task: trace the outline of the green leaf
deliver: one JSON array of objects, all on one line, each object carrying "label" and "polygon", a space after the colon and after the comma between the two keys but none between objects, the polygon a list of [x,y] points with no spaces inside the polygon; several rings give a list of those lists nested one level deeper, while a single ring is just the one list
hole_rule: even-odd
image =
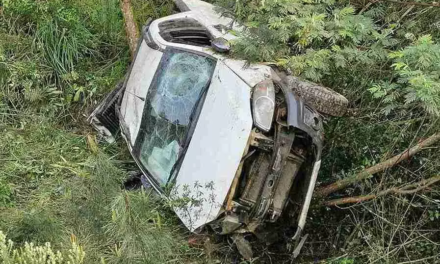
[{"label": "green leaf", "polygon": [[80,100],[81,96],[84,92],[84,87],[78,87],[76,91],[75,95],[73,99],[74,102],[78,102]]}]

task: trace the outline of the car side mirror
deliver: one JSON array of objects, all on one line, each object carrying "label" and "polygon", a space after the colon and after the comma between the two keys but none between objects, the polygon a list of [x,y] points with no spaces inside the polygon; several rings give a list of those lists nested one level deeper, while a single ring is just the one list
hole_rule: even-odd
[{"label": "car side mirror", "polygon": [[224,38],[220,37],[218,37],[211,41],[211,45],[214,50],[218,52],[225,53],[230,51],[231,47],[229,41]]}]

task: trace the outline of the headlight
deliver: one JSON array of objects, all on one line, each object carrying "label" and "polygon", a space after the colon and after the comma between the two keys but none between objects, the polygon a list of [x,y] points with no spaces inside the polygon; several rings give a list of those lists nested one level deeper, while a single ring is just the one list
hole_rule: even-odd
[{"label": "headlight", "polygon": [[273,82],[270,80],[266,80],[259,83],[255,86],[253,95],[252,99],[253,103],[252,102],[253,108],[253,117],[255,126],[264,131],[267,132],[271,129],[274,114],[275,106],[275,91]]}]

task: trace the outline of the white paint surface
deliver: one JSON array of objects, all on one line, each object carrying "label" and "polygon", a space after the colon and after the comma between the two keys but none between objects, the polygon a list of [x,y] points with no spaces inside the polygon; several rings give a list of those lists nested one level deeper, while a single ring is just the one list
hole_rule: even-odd
[{"label": "white paint surface", "polygon": [[[253,87],[260,82],[271,78],[271,69],[268,65],[255,64],[247,65],[246,61],[240,60],[228,59],[220,53],[215,52],[212,48],[188,45],[184,44],[167,42],[160,36],[159,24],[165,21],[176,19],[189,18],[195,19],[200,23],[205,26],[214,37],[223,37],[229,40],[237,37],[233,36],[229,39],[227,35],[223,34],[213,27],[218,21],[212,21],[208,20],[207,15],[199,10],[197,10],[181,13],[161,18],[152,22],[149,29],[152,38],[157,45],[163,49],[170,47],[174,47],[197,52],[215,57],[216,59],[221,60],[251,87]],[[208,16],[211,17],[215,15],[211,14]],[[218,16],[221,14],[214,13]]]},{"label": "white paint surface", "polygon": [[132,69],[132,71],[128,80],[123,100],[121,104],[121,113],[128,128],[130,133],[130,139],[131,145],[134,145],[137,136],[140,128],[141,122],[145,101],[146,96],[154,76],[163,54],[162,52],[152,49],[142,40],[142,43]]},{"label": "white paint surface", "polygon": [[271,78],[271,68],[268,66],[255,64],[247,65],[246,61],[242,60],[225,59],[225,64],[245,81],[250,87],[254,87],[254,86],[263,81]]},{"label": "white paint surface", "polygon": [[[190,144],[176,180],[175,192],[178,198],[185,197],[185,186],[188,186],[189,196],[201,201],[199,206],[182,209],[176,209],[176,212],[185,225],[192,231],[215,219],[219,213],[227,195],[235,175],[252,129],[252,119],[250,103],[250,87],[244,82],[222,62],[218,62],[196,127]],[[201,185],[198,189],[195,185]],[[212,188],[206,186],[211,184]]]}]

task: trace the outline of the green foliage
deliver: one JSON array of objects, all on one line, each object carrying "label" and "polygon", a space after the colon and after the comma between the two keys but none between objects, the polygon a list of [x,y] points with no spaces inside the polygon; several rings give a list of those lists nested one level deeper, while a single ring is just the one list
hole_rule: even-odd
[{"label": "green foliage", "polygon": [[33,1],[22,0],[18,1],[5,1],[3,5],[3,15],[0,20],[0,98],[14,109],[29,108],[37,109],[42,112],[50,112],[60,115],[72,105],[80,103],[91,103],[95,97],[101,95],[113,86],[123,76],[128,59],[128,54],[123,33],[123,22],[118,0],[104,1]]},{"label": "green foliage", "polygon": [[[250,28],[245,33],[244,37],[236,43],[234,49],[236,54],[252,61],[277,61],[281,65],[289,68],[300,75],[307,71],[306,77],[319,80],[322,76],[314,76],[311,71],[315,71],[319,74],[327,74],[330,66],[332,57],[341,56],[345,59],[355,59],[345,54],[356,50],[356,45],[360,45],[374,41],[382,36],[377,30],[371,18],[355,14],[353,6],[347,6],[331,1],[321,1],[317,3],[299,0],[293,1],[271,1],[256,2],[258,1],[242,1],[235,3],[235,14]],[[227,7],[231,5],[233,1],[219,1],[222,5]],[[322,64],[327,64],[323,69]]]},{"label": "green foliage", "polygon": [[327,262],[330,264],[354,264],[356,263],[354,259],[348,258],[344,258],[336,260],[332,261]]},{"label": "green foliage", "polygon": [[[234,43],[233,54],[253,62],[273,62],[282,67],[303,78],[331,85],[335,90],[348,94],[354,91],[370,89],[373,94],[372,100],[378,99],[385,104],[382,109],[386,115],[404,108],[409,109],[420,108],[433,115],[439,115],[438,45],[435,41],[439,29],[432,30],[432,35],[420,35],[427,26],[417,18],[418,13],[411,14],[412,18],[407,20],[403,19],[413,8],[406,10],[394,8],[387,9],[379,3],[363,13],[343,1],[268,0],[262,1],[247,0],[243,1],[219,0],[218,3],[231,12],[248,28],[240,34],[241,38]],[[433,20],[438,19],[438,13],[428,10],[421,10]],[[361,88],[358,81],[362,81]],[[386,11],[389,16],[385,16]]]},{"label": "green foliage", "polygon": [[85,253],[82,247],[77,244],[75,240],[72,240],[70,249],[62,252],[53,250],[51,244],[47,243],[43,246],[39,246],[26,242],[23,247],[14,249],[14,244],[12,240],[7,240],[6,236],[0,230],[0,262],[6,264],[25,264],[29,263],[36,264],[80,264],[84,263]]},{"label": "green foliage", "polygon": [[431,35],[424,35],[414,41],[412,45],[407,46],[403,50],[390,53],[389,56],[393,61],[393,68],[395,77],[395,81],[391,82],[384,82],[369,89],[377,99],[382,97],[387,106],[384,110],[388,113],[399,105],[405,105],[405,107],[410,107],[421,106],[429,113],[435,115],[440,115],[440,45],[433,42]]},{"label": "green foliage", "polygon": [[[1,157],[7,157],[8,161],[0,164],[0,180],[11,185],[13,191],[9,198],[14,202],[2,210],[0,221],[0,228],[19,245],[26,245],[26,242],[44,243],[48,241],[58,248],[67,243],[65,238],[73,234],[86,249],[85,263],[108,263],[166,263],[171,260],[183,261],[186,257],[199,252],[187,246],[184,233],[176,227],[177,219],[166,204],[161,203],[157,197],[142,190],[135,192],[126,192],[121,189],[122,182],[128,174],[116,166],[115,162],[100,150],[93,152],[89,150],[84,136],[78,135],[61,128],[48,119],[35,116],[29,119],[24,115],[17,120],[3,127],[5,137],[0,138]],[[113,156],[126,159],[120,152]]]},{"label": "green foliage", "polygon": [[[67,30],[63,26],[58,24],[57,20],[50,20],[40,25],[39,24],[36,34],[36,43],[43,51],[44,56],[48,65],[53,68],[57,77],[61,77],[66,74],[71,73],[75,70],[75,66],[80,58],[91,52],[88,47],[93,43],[93,35],[83,26],[74,29],[73,32]],[[71,23],[75,23],[75,25],[81,25],[79,17],[69,18],[76,22],[69,21]],[[86,41],[92,43],[83,43]]]},{"label": "green foliage", "polygon": [[65,177],[76,175],[84,175],[80,173],[76,174],[81,165],[77,163],[82,160],[86,152],[86,147],[84,137],[64,132],[43,118],[39,118],[34,116],[35,122],[26,121],[24,118],[19,121],[20,128],[9,127],[3,130],[0,142],[0,148],[4,157],[9,157],[0,164],[0,179],[7,179],[12,182],[16,183],[17,191],[29,185],[35,184],[42,179],[46,177],[53,177],[61,174]]},{"label": "green foliage", "polygon": [[0,208],[8,206],[10,206],[13,204],[12,193],[11,187],[6,183],[2,181],[0,181]]},{"label": "green foliage", "polygon": [[146,21],[150,18],[152,19],[156,19],[172,14],[175,9],[174,4],[172,0],[152,0],[148,1],[140,0],[131,0],[135,20],[140,30],[144,24],[145,25]]},{"label": "green foliage", "polygon": [[121,193],[114,199],[111,207],[112,213],[112,221],[105,228],[108,235],[117,242],[111,254],[107,257],[108,263],[164,263],[168,260],[173,258],[178,254],[189,254],[196,251],[189,249],[188,246],[182,243],[183,239],[182,233],[177,230],[172,228],[176,223],[175,219],[172,215],[161,202],[159,197],[150,191],[148,195],[143,189],[142,191],[135,193],[129,192]]},{"label": "green foliage", "polygon": [[8,233],[10,234],[9,237],[17,243],[22,244],[26,243],[28,241],[32,241],[38,243],[44,243],[49,241],[54,242],[59,242],[59,237],[58,237],[61,233],[61,225],[55,217],[49,211],[45,210],[38,210],[31,210],[30,212],[26,212],[19,218],[15,224]]}]

